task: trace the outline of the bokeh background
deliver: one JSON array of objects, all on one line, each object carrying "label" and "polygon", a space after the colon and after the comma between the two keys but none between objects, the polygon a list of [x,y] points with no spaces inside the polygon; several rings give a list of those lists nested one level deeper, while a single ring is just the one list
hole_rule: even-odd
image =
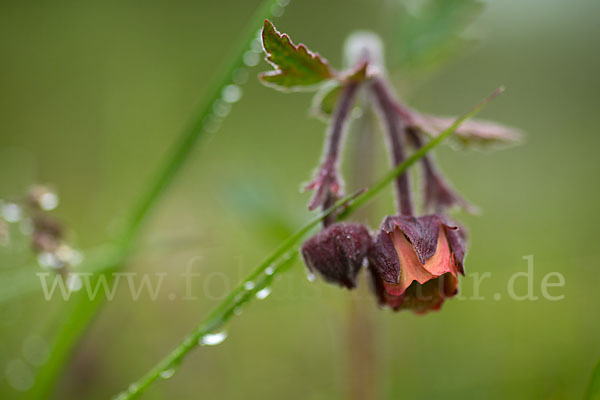
[{"label": "bokeh background", "polygon": [[[389,69],[400,96],[412,106],[434,114],[460,114],[502,83],[508,90],[481,115],[525,130],[525,144],[498,152],[457,151],[445,145],[437,151],[438,160],[456,187],[483,210],[482,216],[455,215],[468,226],[471,237],[466,273],[492,273],[481,285],[482,300],[447,301],[441,312],[422,316],[377,309],[363,279],[356,295],[321,282],[309,283],[300,262],[275,285],[269,299],[251,304],[228,325],[228,339],[218,346],[196,349],[173,378],[156,383],[143,397],[147,399],[188,398],[235,399],[351,399],[352,360],[362,353],[374,355],[368,375],[381,399],[580,399],[593,366],[600,356],[599,286],[597,233],[598,123],[600,3],[593,0],[508,0],[488,3],[465,34],[472,40],[459,55],[424,68]],[[20,197],[32,183],[49,183],[58,189],[62,203],[54,214],[69,226],[71,242],[83,250],[109,239],[197,106],[259,1],[58,1],[0,2],[0,199]],[[309,116],[310,93],[283,94],[261,86],[254,76],[269,66],[261,62],[243,89],[243,97],[217,133],[204,138],[146,225],[129,271],[168,272],[158,299],[133,301],[125,284],[118,288],[115,300],[104,305],[55,387],[54,399],[107,399],[138,378],[196,326],[213,304],[269,251],[310,216],[305,207],[309,194],[299,192],[300,184],[308,180],[320,156],[325,124]],[[65,315],[63,300],[45,302],[39,290],[0,303],[0,399],[17,399],[23,397]],[[369,29],[384,35],[390,55],[402,41],[390,20],[392,1],[293,1],[275,26],[341,66],[343,39],[355,29]],[[22,267],[35,261],[23,242],[0,250],[0,290],[8,291]],[[527,269],[527,255],[534,255],[534,301],[515,301],[506,295],[509,276]],[[565,288],[552,288],[550,293],[565,296],[560,302],[541,298],[540,285],[544,274],[557,271],[565,276]],[[192,282],[196,301],[181,300],[186,286],[180,275],[193,257],[204,257],[195,267],[204,275]],[[392,211],[391,193],[384,194],[371,209],[371,227]],[[378,153],[375,174],[383,173],[387,161],[378,135],[373,136]],[[461,290],[466,298],[473,294],[473,278],[466,275]],[[356,334],[356,315],[364,320],[363,333]],[[353,165],[348,152],[344,169],[351,173]],[[524,281],[517,283],[518,294],[528,290]],[[418,2],[410,1],[407,8],[418,11]]]}]

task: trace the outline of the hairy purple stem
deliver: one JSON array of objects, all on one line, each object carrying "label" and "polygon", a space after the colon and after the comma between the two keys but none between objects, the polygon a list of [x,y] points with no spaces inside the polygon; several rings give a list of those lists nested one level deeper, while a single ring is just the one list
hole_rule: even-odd
[{"label": "hairy purple stem", "polygon": [[[451,186],[446,180],[437,167],[432,156],[428,154],[421,159],[425,177],[425,208],[432,207],[434,212],[443,213],[446,209],[457,205],[472,213],[477,213],[477,208],[473,206],[454,191]],[[423,147],[423,141],[419,132],[411,128],[407,128],[406,134],[410,143],[417,149]]]},{"label": "hairy purple stem", "polygon": [[350,113],[356,97],[359,86],[359,82],[351,82],[346,83],[342,89],[342,92],[329,126],[323,158],[316,176],[307,187],[316,191],[309,204],[309,209],[313,210],[320,205],[326,208],[326,203],[332,203],[336,201],[341,193],[341,181],[338,175],[340,150]]},{"label": "hairy purple stem", "polygon": [[[380,112],[385,122],[387,132],[391,148],[391,152],[394,165],[398,165],[405,161],[405,141],[404,137],[405,123],[398,114],[396,107],[396,101],[383,80],[379,78],[375,78],[371,86],[376,99],[379,106]],[[406,172],[396,178],[395,183],[399,213],[406,215],[413,215],[413,210],[412,201],[410,191],[410,186],[408,173]]]},{"label": "hairy purple stem", "polygon": [[[437,176],[437,169],[433,161],[432,157],[427,153],[421,160],[425,173],[427,177],[433,177]],[[421,148],[423,146],[423,142],[421,138],[418,133],[414,129],[406,128],[406,133],[410,143],[417,149]]]}]

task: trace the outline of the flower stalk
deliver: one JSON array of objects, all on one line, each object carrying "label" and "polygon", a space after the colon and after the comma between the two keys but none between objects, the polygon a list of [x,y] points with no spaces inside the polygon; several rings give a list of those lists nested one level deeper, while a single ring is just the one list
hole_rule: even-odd
[{"label": "flower stalk", "polygon": [[[483,107],[504,89],[500,88],[477,105],[469,112],[456,120],[450,127],[428,143],[399,165],[386,174],[367,190],[346,197],[338,201],[334,205],[311,220],[283,243],[260,264],[199,324],[198,328],[191,333],[170,353],[139,380],[131,384],[127,390],[119,394],[115,399],[122,400],[128,400],[136,398],[154,382],[160,378],[162,373],[166,371],[175,371],[185,356],[198,346],[198,340],[207,334],[221,328],[234,314],[235,308],[252,300],[256,292],[270,283],[276,275],[283,273],[286,269],[287,263],[298,251],[297,244],[305,235],[325,218],[343,207],[343,211],[337,214],[337,220],[346,218],[379,193],[398,176],[406,172],[408,168],[423,157],[450,135],[466,120],[480,111]],[[261,280],[268,267],[274,268],[272,273],[268,277],[269,281]],[[252,290],[246,290],[245,282],[256,282]]]},{"label": "flower stalk", "polygon": [[[395,110],[395,102],[384,81],[380,78],[376,78],[371,85],[371,88],[385,123],[389,142],[393,165],[396,166],[402,164],[405,160],[405,142],[404,131],[405,127],[404,123]],[[395,183],[396,193],[396,198],[398,205],[398,211],[404,215],[413,215],[413,208],[410,187],[409,177],[408,173],[403,173],[396,177]]]},{"label": "flower stalk", "polygon": [[[347,128],[349,117],[356,98],[360,83],[356,81],[348,81],[343,85],[341,96],[333,116],[332,121],[329,127],[322,161],[315,178],[307,185],[306,189],[316,190],[308,206],[311,211],[320,206],[326,209],[334,203],[343,193],[343,183],[339,177],[339,165],[340,151]],[[324,221],[327,226],[331,221],[329,219]]]}]

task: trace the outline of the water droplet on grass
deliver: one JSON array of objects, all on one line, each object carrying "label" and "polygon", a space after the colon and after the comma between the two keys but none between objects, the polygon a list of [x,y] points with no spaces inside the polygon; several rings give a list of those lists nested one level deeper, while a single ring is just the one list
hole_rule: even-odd
[{"label": "water droplet on grass", "polygon": [[254,289],[255,285],[254,282],[250,281],[246,281],[248,282],[245,282],[244,287],[245,290],[249,291],[253,289]]},{"label": "water droplet on grass", "polygon": [[271,266],[270,266],[266,268],[264,272],[265,272],[265,274],[269,276],[273,275],[274,271],[274,268]]},{"label": "water droplet on grass", "polygon": [[259,54],[251,50],[249,50],[244,54],[243,59],[244,64],[250,67],[253,67],[259,64],[260,58]]},{"label": "water droplet on grass", "polygon": [[175,374],[176,370],[175,368],[168,368],[170,369],[166,369],[160,372],[159,376],[163,379],[168,379],[170,378]]},{"label": "water droplet on grass", "polygon": [[256,296],[257,299],[261,300],[267,298],[271,293],[271,288],[269,287],[264,287],[264,288],[257,292],[255,296]]},{"label": "water droplet on grass", "polygon": [[211,334],[207,334],[200,338],[198,342],[199,345],[204,346],[212,346],[217,345],[223,342],[227,337],[227,333],[225,332],[219,332],[217,333]]},{"label": "water droplet on grass", "polygon": [[234,103],[240,100],[242,96],[242,90],[239,86],[234,84],[231,84],[224,87],[222,93],[222,98],[225,102],[230,103]]},{"label": "water droplet on grass", "polygon": [[10,362],[6,365],[5,372],[4,370],[6,379],[10,385],[15,389],[19,391],[26,391],[30,389],[34,382],[34,377],[30,367],[21,359],[17,359]]}]

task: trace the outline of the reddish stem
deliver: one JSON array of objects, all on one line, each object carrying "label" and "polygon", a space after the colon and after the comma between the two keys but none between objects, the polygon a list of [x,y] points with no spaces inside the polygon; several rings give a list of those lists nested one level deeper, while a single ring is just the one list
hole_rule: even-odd
[{"label": "reddish stem", "polygon": [[314,189],[315,193],[309,204],[309,209],[313,210],[321,205],[326,207],[326,203],[334,202],[338,199],[342,192],[342,182],[338,175],[340,150],[346,129],[351,110],[354,103],[359,85],[359,82],[350,81],[344,84],[340,98],[333,115],[331,123],[328,130],[323,159],[316,176],[307,187],[307,189]]},{"label": "reddish stem", "polygon": [[[405,159],[405,141],[404,137],[405,123],[398,114],[396,106],[397,102],[383,80],[380,77],[373,80],[371,87],[379,107],[380,112],[385,122],[393,163],[395,165],[401,164]],[[395,183],[399,213],[406,215],[413,215],[413,210],[412,201],[410,191],[410,186],[408,173],[406,172],[396,178]]]}]

